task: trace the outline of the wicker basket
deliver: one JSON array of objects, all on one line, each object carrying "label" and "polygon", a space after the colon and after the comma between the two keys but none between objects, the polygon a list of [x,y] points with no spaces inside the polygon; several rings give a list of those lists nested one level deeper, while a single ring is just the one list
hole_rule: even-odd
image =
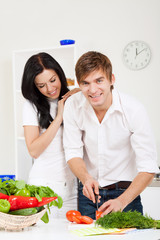
[{"label": "wicker basket", "polygon": [[21,230],[26,227],[28,227],[38,222],[39,218],[40,220],[42,216],[43,216],[46,211],[46,209],[43,209],[43,210],[35,214],[28,216],[13,215],[0,212],[0,227],[1,229],[10,230],[14,231]]}]

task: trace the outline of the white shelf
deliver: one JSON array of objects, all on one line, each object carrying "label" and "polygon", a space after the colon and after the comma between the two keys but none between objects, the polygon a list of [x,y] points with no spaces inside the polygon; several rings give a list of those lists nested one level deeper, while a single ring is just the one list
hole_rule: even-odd
[{"label": "white shelf", "polygon": [[[66,78],[73,79],[75,80],[75,70],[74,71],[75,65],[75,45],[70,45],[66,46],[61,46],[53,48],[33,49],[18,50],[13,52],[13,84],[14,106],[14,117],[15,139],[15,152],[16,174],[16,179],[23,179],[27,181],[29,171],[32,166],[32,159],[28,152],[25,142],[23,129],[22,122],[22,110],[24,99],[21,92],[21,83],[24,67],[27,61],[31,56],[40,52],[46,52],[55,58],[65,72]],[[73,89],[74,87],[78,87],[76,80],[75,84],[69,87],[69,89]]]}]

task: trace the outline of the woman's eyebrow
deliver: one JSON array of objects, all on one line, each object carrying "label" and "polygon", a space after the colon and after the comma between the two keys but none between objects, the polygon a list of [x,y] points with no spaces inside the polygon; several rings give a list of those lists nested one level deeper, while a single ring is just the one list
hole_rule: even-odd
[{"label": "woman's eyebrow", "polygon": [[[35,82],[36,85],[42,85],[46,83],[40,82],[42,83],[37,83]],[[52,77],[47,81],[49,81],[54,77],[56,77],[55,73],[53,76],[52,74]]]}]

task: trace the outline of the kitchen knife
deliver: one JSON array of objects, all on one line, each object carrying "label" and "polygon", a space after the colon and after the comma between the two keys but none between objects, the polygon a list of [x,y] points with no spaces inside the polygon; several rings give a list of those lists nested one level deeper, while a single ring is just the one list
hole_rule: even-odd
[{"label": "kitchen knife", "polygon": [[97,211],[98,211],[98,194],[95,194],[95,198]]}]

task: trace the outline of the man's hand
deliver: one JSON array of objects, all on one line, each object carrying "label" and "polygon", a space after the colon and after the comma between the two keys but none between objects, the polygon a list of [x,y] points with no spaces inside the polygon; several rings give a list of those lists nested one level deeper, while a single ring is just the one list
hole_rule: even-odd
[{"label": "man's hand", "polygon": [[[93,203],[97,202],[95,200],[95,194],[99,195],[99,186],[98,182],[91,177],[89,178],[85,181],[85,182],[83,186],[83,195],[90,199]],[[100,195],[99,198],[100,200]]]},{"label": "man's hand", "polygon": [[153,179],[155,173],[141,172],[137,174],[137,175],[134,179],[130,185],[119,197],[105,202],[98,210],[103,212],[104,213],[100,216],[103,216],[109,213],[110,212],[121,211],[139,195],[148,185]]},{"label": "man's hand", "polygon": [[[82,182],[83,186],[83,195],[87,197],[89,199],[95,203],[95,194],[99,195],[99,183],[88,173],[84,160],[81,158],[73,158],[68,161],[68,164],[70,168],[77,178]],[[98,196],[98,202],[100,202],[100,196]]]},{"label": "man's hand", "polygon": [[106,215],[111,212],[122,211],[123,209],[123,207],[121,202],[117,197],[116,199],[112,199],[107,201],[101,205],[101,207],[97,210],[103,212],[101,215],[102,218],[105,214]]}]

